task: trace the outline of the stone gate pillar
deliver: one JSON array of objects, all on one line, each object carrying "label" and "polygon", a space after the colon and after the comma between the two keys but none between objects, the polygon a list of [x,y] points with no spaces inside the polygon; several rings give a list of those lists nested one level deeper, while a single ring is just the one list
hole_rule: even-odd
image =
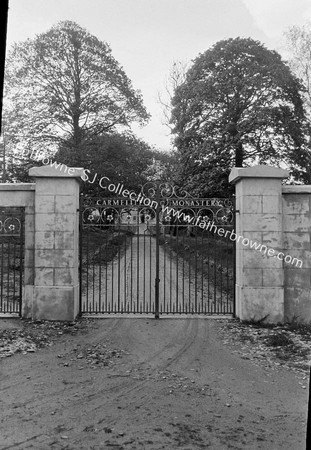
[{"label": "stone gate pillar", "polygon": [[[282,198],[281,181],[288,176],[288,172],[282,169],[265,166],[258,166],[247,168],[233,168],[228,180],[236,186],[236,232],[237,236],[236,251],[236,315],[242,320],[259,320],[266,317],[266,322],[276,323],[284,321],[284,278],[283,261],[277,258],[278,252],[283,250],[282,216]],[[258,249],[251,248],[250,243],[255,243]]]},{"label": "stone gate pillar", "polygon": [[34,237],[34,279],[32,308],[31,315],[33,319],[62,320],[74,320],[79,312],[79,213],[79,192],[80,178],[84,169],[68,168],[67,166],[55,168],[50,166],[30,168],[29,175],[35,178],[36,187],[35,192]]}]

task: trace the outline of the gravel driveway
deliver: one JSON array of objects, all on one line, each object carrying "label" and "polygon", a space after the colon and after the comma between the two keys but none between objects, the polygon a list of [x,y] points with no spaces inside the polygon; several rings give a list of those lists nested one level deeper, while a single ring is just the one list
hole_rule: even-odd
[{"label": "gravel driveway", "polygon": [[216,320],[203,318],[179,319],[162,318],[158,320],[142,318],[111,318],[91,321],[75,335],[61,334],[53,345],[28,353],[22,352],[0,360],[0,429],[0,449],[66,449],[71,450],[90,449],[167,449],[242,449],[297,450],[304,449],[308,389],[302,389],[296,374],[286,367],[269,365],[243,358],[220,338],[223,326]]}]

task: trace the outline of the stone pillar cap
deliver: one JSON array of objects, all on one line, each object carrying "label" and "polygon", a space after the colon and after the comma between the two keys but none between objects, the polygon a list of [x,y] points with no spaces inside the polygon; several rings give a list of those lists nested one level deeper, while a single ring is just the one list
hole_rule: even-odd
[{"label": "stone pillar cap", "polygon": [[229,177],[229,182],[234,184],[238,181],[244,178],[279,178],[283,179],[289,177],[289,172],[288,170],[270,166],[266,165],[258,165],[256,166],[243,168],[235,167],[231,171]]},{"label": "stone pillar cap", "polygon": [[55,163],[54,167],[50,165],[45,166],[35,167],[30,168],[29,175],[33,177],[48,177],[53,178],[57,177],[68,178],[81,178],[83,174],[84,168],[77,168],[69,167],[65,164],[59,163]]}]

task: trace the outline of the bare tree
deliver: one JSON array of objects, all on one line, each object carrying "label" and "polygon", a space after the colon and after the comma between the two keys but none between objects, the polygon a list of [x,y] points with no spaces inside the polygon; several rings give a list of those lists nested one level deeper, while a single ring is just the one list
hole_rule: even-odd
[{"label": "bare tree", "polygon": [[288,56],[290,67],[297,77],[301,79],[305,87],[304,99],[306,110],[309,116],[311,116],[311,25],[310,23],[304,26],[292,26],[284,33],[286,41],[286,49]]},{"label": "bare tree", "polygon": [[174,96],[176,89],[185,82],[187,72],[190,67],[190,63],[183,61],[174,61],[170,70],[164,81],[164,84],[162,92],[158,92],[157,98],[158,102],[162,107],[163,113],[163,118],[162,123],[169,128],[171,132],[173,127],[171,124],[172,99]]}]

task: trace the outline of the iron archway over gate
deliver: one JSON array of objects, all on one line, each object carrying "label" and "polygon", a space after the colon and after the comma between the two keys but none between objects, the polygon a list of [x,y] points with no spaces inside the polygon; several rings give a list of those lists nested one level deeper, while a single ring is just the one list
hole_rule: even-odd
[{"label": "iron archway over gate", "polygon": [[193,198],[184,191],[167,183],[151,182],[143,186],[139,195],[120,189],[122,196],[106,197],[81,197],[80,212],[80,310],[81,314],[154,314],[157,319],[162,314],[197,314],[212,315],[235,314],[234,288],[235,284],[235,245],[230,236],[234,229],[235,210],[233,198]]}]

